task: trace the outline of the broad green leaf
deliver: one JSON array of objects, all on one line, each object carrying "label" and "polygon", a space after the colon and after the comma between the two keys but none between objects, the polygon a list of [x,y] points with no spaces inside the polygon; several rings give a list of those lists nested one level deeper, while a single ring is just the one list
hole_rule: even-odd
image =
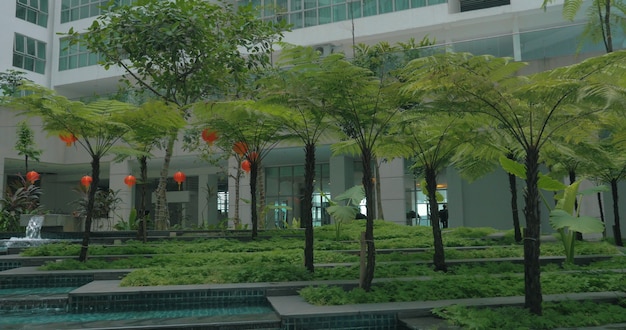
[{"label": "broad green leaf", "polygon": [[357,209],[353,206],[332,205],[326,208],[327,212],[334,218],[339,221],[343,222],[347,222],[353,220],[357,213]]},{"label": "broad green leaf", "polygon": [[541,189],[549,191],[558,191],[562,190],[566,188],[566,185],[559,181],[546,175],[544,175],[540,173],[539,175],[538,182],[538,187]]},{"label": "broad green leaf", "polygon": [[514,175],[519,178],[522,179],[526,179],[526,169],[524,165],[519,163],[504,156],[500,156],[499,161],[503,169],[507,172]]},{"label": "broad green leaf", "polygon": [[604,223],[598,219],[590,216],[575,217],[563,210],[559,209],[555,209],[550,212],[550,223],[552,227],[558,230],[561,229],[566,228],[572,231],[579,232],[583,234],[596,233],[601,233],[604,229]]},{"label": "broad green leaf", "polygon": [[340,194],[336,197],[335,196],[335,200],[347,200],[349,205],[358,206],[363,198],[365,198],[365,191],[363,186],[361,185],[356,185]]}]

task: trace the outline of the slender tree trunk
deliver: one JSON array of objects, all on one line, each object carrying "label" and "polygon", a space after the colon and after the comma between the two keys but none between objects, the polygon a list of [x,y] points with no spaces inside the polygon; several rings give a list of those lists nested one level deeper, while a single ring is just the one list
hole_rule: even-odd
[{"label": "slender tree trunk", "polygon": [[611,0],[606,0],[605,3],[605,10],[604,21],[603,23],[605,27],[606,47],[607,54],[613,52],[612,32],[611,27],[611,16],[610,18],[612,2]]},{"label": "slender tree trunk", "polygon": [[440,271],[447,272],[447,266],[445,262],[445,256],[440,225],[439,219],[438,204],[436,195],[437,185],[437,174],[435,169],[429,167],[425,167],[425,174],[426,186],[428,194],[431,224],[434,242],[434,250],[433,262],[435,267],[435,271]]},{"label": "slender tree trunk", "polygon": [[527,149],[525,163],[527,171],[526,176],[525,208],[524,211],[526,219],[526,227],[524,235],[524,260],[525,282],[525,308],[529,308],[530,312],[536,315],[542,315],[542,294],[540,278],[540,211],[538,183],[539,168],[539,151],[534,145]]},{"label": "slender tree trunk", "polygon": [[28,165],[28,157],[29,159],[28,155],[25,155],[25,173],[28,173],[29,170]]},{"label": "slender tree trunk", "polygon": [[598,205],[600,213],[600,218],[601,220],[605,225],[603,232],[603,238],[606,238],[606,223],[603,208],[602,198],[602,194],[603,193],[599,192],[595,195],[597,196]]},{"label": "slender tree trunk", "polygon": [[315,144],[305,144],[305,174],[304,195],[302,201],[302,223],[305,229],[305,239],[304,260],[305,268],[312,273],[314,272],[314,236],[312,210],[312,203],[314,187],[315,169],[315,156],[316,148]]},{"label": "slender tree trunk", "polygon": [[141,179],[140,186],[140,205],[138,217],[139,220],[138,235],[145,244],[147,241],[147,228],[146,205],[146,190],[148,182],[147,167],[147,156],[143,156],[139,158],[140,166],[140,175]]},{"label": "slender tree trunk", "polygon": [[374,209],[374,190],[372,176],[373,173],[372,168],[372,161],[373,159],[371,150],[367,149],[362,151],[363,174],[362,181],[366,197],[366,205],[367,209],[365,238],[367,251],[367,260],[365,274],[363,281],[364,282],[359,285],[368,293],[371,289],[372,282],[374,278],[375,266],[375,248],[373,230],[373,224],[374,220],[373,213],[369,211]]},{"label": "slender tree trunk", "polygon": [[257,172],[259,167],[258,160],[254,160],[256,161],[251,161],[250,179],[251,201],[251,211],[252,233],[252,239],[256,238],[258,234],[258,223],[257,200],[257,180],[258,174]]},{"label": "slender tree trunk", "polygon": [[235,190],[234,195],[235,193],[234,204],[234,213],[232,217],[233,221],[233,226],[237,229],[240,224],[239,206],[240,198],[240,187],[242,172],[241,165],[241,160],[236,157],[237,164],[235,175],[231,175],[235,182]]},{"label": "slender tree trunk", "polygon": [[258,197],[259,195],[258,202],[257,210],[259,217],[258,222],[258,226],[262,229],[266,229],[268,225],[267,222],[267,212],[264,212],[266,205],[266,201],[264,183],[265,183],[264,176],[264,169],[259,162],[257,169],[257,176],[256,180],[257,184],[256,191],[258,191]]},{"label": "slender tree trunk", "polygon": [[511,194],[511,206],[513,222],[514,232],[515,241],[519,243],[522,241],[522,237],[520,225],[517,198],[517,183],[515,174],[508,174],[510,192]]},{"label": "slender tree trunk", "polygon": [[620,223],[619,207],[618,200],[618,189],[617,185],[618,181],[617,179],[611,179],[611,188],[613,200],[614,223],[613,230],[615,242],[616,246],[623,246],[621,234]]},{"label": "slender tree trunk", "polygon": [[154,220],[156,229],[165,229],[169,228],[170,219],[169,218],[169,213],[167,203],[167,181],[170,163],[176,138],[175,136],[170,136],[167,144],[164,158],[164,162],[161,169],[160,174],[159,182],[155,192],[156,197],[155,216]]},{"label": "slender tree trunk", "polygon": [[97,188],[99,183],[100,165],[100,156],[93,156],[91,164],[92,170],[92,181],[89,188],[86,215],[85,225],[79,258],[79,262],[86,262],[88,257],[88,250],[90,239],[91,228],[95,198]]},{"label": "slender tree trunk", "polygon": [[383,206],[382,199],[381,187],[380,170],[380,166],[378,162],[378,158],[375,161],[375,188],[376,190],[377,212],[374,216],[378,219],[384,220]]}]

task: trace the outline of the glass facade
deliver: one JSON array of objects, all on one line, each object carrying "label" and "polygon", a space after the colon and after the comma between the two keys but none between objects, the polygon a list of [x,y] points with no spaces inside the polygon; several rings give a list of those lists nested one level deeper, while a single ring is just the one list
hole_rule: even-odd
[{"label": "glass facade", "polygon": [[447,0],[248,0],[252,5],[258,9],[258,17],[269,20],[275,19],[279,21],[286,20],[292,25],[292,29],[302,28],[359,18],[377,15],[426,6],[447,3]]},{"label": "glass facade", "polygon": [[[101,14],[103,8],[107,8],[107,6],[111,0],[62,0],[61,17],[61,23],[69,22],[87,18],[97,16]],[[135,0],[115,0],[114,5],[119,6],[132,4]]]},{"label": "glass facade", "polygon": [[[303,212],[306,212],[302,208],[301,203],[304,193],[304,165],[292,166],[270,167],[265,169],[266,205],[274,207],[267,212],[265,221],[267,228],[284,228],[287,224],[291,224],[294,218],[301,220]],[[313,206],[311,211],[313,215],[313,222],[314,226],[318,226],[330,223],[330,216],[326,213],[325,208],[328,204],[322,193],[328,198],[330,198],[330,189],[329,185],[330,177],[330,169],[328,164],[318,164],[316,168],[316,178],[314,183]]]},{"label": "glass facade", "polygon": [[78,43],[70,45],[69,38],[63,38],[60,40],[59,57],[59,65],[58,70],[61,71],[96,65],[100,58],[99,54],[91,53],[87,48],[87,47]]},{"label": "glass facade", "polygon": [[46,55],[46,43],[16,33],[14,37],[13,60],[13,66],[19,68],[30,71],[43,74],[45,73]]},{"label": "glass facade", "polygon": [[40,26],[46,28],[48,20],[48,0],[16,0],[16,17]]}]

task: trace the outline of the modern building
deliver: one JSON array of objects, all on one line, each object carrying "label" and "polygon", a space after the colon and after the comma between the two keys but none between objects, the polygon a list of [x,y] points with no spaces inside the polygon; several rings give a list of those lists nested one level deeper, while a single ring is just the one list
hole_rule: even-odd
[{"label": "modern building", "polygon": [[[278,16],[269,10],[259,11],[262,18],[287,20],[294,28],[284,38],[290,43],[313,46],[324,54],[343,51],[350,57],[355,43],[405,42],[411,38],[419,40],[426,36],[436,42],[435,48],[451,51],[511,57],[518,61],[530,62],[525,72],[530,73],[573,63],[604,52],[602,45],[585,43],[578,49],[585,20],[583,9],[579,20],[565,21],[561,14],[562,1],[557,1],[544,10],[540,0],[252,0],[258,6],[280,8]],[[105,94],[115,91],[122,71],[113,67],[108,71],[97,65],[98,57],[79,45],[69,46],[62,34],[73,28],[80,31],[88,26],[108,0],[4,0],[1,4],[0,43],[5,45],[0,54],[0,73],[9,69],[25,71],[27,78],[73,99]],[[188,176],[181,189],[172,181],[168,199],[173,224],[187,227],[214,224],[233,215],[235,182],[227,173],[238,165],[233,158],[220,166],[211,166],[192,153],[185,152],[178,144],[169,175],[181,170]],[[454,169],[449,169],[439,177],[441,192],[449,206],[450,226],[490,226],[502,229],[512,228],[507,175],[500,170],[471,183],[461,178]],[[77,146],[66,147],[56,136],[46,136],[38,122],[30,120],[30,125],[36,132],[37,146],[44,150],[39,161],[29,166],[41,174],[42,202],[53,213],[70,214],[74,206],[70,203],[79,196],[72,191],[90,170],[88,156]],[[273,151],[264,162],[263,176],[266,204],[284,206],[267,213],[267,224],[271,226],[300,217],[303,211],[299,202],[303,181],[304,152],[300,146],[281,146]],[[385,220],[414,225],[428,225],[426,201],[405,160],[393,159],[381,164],[381,194]],[[343,155],[332,155],[328,146],[322,146],[318,152],[316,191],[334,196],[361,182],[359,159]],[[98,224],[96,229],[107,229],[120,218],[127,219],[129,210],[137,204],[137,189],[127,187],[122,179],[130,173],[138,175],[138,164],[132,160],[116,163],[107,158],[102,165],[102,186],[117,190],[123,202],[111,221]],[[14,149],[17,123],[24,119],[8,109],[0,109],[0,186],[6,187],[18,173],[25,173],[24,159]],[[331,221],[324,211],[325,200],[317,192],[313,210],[316,225]],[[149,175],[155,188],[162,161],[162,154],[156,154],[149,162]],[[249,223],[249,206],[240,200],[240,219]],[[618,48],[622,48],[626,40],[620,31],[615,31]],[[417,211],[422,220],[406,219],[409,211]],[[241,199],[249,199],[247,185],[242,183]],[[546,220],[543,229],[550,230]],[[613,222],[609,211],[607,221]],[[597,209],[594,203],[589,209]]]}]

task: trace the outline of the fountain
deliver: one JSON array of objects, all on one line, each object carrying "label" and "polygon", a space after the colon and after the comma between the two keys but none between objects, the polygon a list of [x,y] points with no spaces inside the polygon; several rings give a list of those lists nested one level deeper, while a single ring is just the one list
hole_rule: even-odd
[{"label": "fountain", "polygon": [[12,237],[7,240],[0,240],[0,250],[4,249],[13,248],[24,248],[44,244],[50,241],[49,239],[41,239],[41,230],[44,220],[44,215],[35,215],[30,218],[26,227],[25,237]]}]

